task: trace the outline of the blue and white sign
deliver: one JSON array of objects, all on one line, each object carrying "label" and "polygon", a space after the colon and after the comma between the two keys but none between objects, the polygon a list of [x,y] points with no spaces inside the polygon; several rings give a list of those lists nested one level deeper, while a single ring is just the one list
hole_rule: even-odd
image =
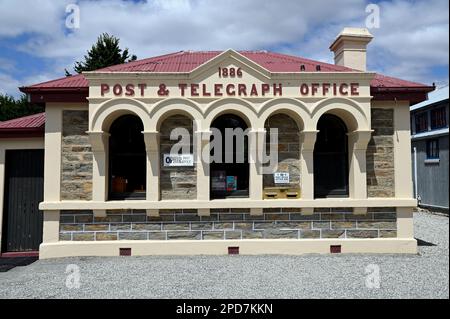
[{"label": "blue and white sign", "polygon": [[194,161],[193,154],[164,154],[163,159],[163,164],[165,167],[186,166],[194,166]]},{"label": "blue and white sign", "polygon": [[285,172],[275,172],[274,175],[274,183],[277,184],[287,184],[290,182],[290,178],[289,173]]}]

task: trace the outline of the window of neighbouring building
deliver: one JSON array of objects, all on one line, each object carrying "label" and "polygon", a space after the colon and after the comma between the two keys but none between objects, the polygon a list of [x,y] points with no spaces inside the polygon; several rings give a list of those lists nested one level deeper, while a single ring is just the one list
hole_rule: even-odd
[{"label": "window of neighbouring building", "polygon": [[431,113],[430,115],[431,119],[431,129],[436,129],[443,128],[447,126],[446,109],[445,107],[441,107],[430,111],[432,112]]},{"label": "window of neighbouring building", "polygon": [[438,139],[431,139],[426,142],[426,158],[429,159],[439,159],[439,143]]},{"label": "window of neighbouring building", "polygon": [[423,112],[415,115],[415,127],[416,133],[424,132],[428,130],[428,116],[427,112]]}]

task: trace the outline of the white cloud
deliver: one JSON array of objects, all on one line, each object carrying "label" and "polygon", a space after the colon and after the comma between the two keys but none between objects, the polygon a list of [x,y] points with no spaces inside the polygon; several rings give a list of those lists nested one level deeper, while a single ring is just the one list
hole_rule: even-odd
[{"label": "white cloud", "polygon": [[[62,74],[64,68],[81,59],[100,33],[107,32],[121,38],[121,47],[127,47],[140,58],[182,50],[247,49],[259,49],[276,48],[280,51],[332,63],[332,54],[328,48],[333,39],[344,26],[364,26],[366,15],[365,8],[369,0],[343,0],[338,2],[326,0],[305,1],[289,0],[279,1],[257,0],[230,0],[218,1],[196,0],[158,0],[137,2],[116,0],[77,1],[80,7],[80,29],[69,30],[64,27],[66,4],[74,1],[30,0],[20,7],[27,8],[32,14],[17,9],[17,1],[3,0],[0,4],[0,10],[7,20],[0,20],[0,40],[32,33],[32,38],[18,45],[18,49],[46,60],[54,60],[54,73]],[[369,45],[369,67],[376,71],[417,81],[428,81],[434,77],[431,68],[438,65],[448,67],[448,0],[394,0],[380,3],[381,13],[381,29],[372,29],[376,39]]]},{"label": "white cloud", "polygon": [[64,22],[61,17],[64,12],[66,4],[70,2],[69,0],[60,0],[56,1],[52,0],[1,0],[0,5],[1,18],[0,21],[0,37],[14,37],[26,33],[33,33],[41,35],[51,35],[56,31],[60,29]]},{"label": "white cloud", "polygon": [[2,71],[11,72],[16,70],[16,65],[14,61],[13,60],[0,57],[0,71]]},{"label": "white cloud", "polygon": [[[244,0],[211,2],[206,0],[190,1],[154,1],[134,3],[117,0],[80,1],[80,13],[81,27],[68,35],[61,30],[56,30],[51,33],[36,34],[34,38],[23,45],[20,49],[44,57],[81,57],[101,32],[108,32],[121,38],[122,44],[142,57],[185,49],[201,50],[234,48],[239,49],[254,49],[277,45],[281,43],[300,43],[304,37],[313,35],[316,27],[324,23],[333,24],[343,20],[347,21],[356,15],[360,16],[362,22],[364,14],[364,0],[343,0],[340,5],[347,10],[337,10],[327,0],[319,0],[307,3],[299,1],[256,1]],[[64,11],[60,9],[60,16],[64,16]],[[339,31],[334,29],[333,35]]]},{"label": "white cloud", "polygon": [[17,87],[20,86],[20,82],[11,76],[7,74],[3,73],[0,72],[0,84],[1,82],[0,89],[0,94],[6,94],[14,96],[18,96],[19,94]]},{"label": "white cloud", "polygon": [[432,68],[440,66],[448,69],[449,55],[449,19],[448,15],[449,5],[447,0],[412,1],[396,0],[392,2],[381,2],[380,7],[380,28],[373,30],[375,38],[369,47],[369,66],[387,74],[430,84],[434,81],[448,81],[448,74],[442,78],[433,75]]}]

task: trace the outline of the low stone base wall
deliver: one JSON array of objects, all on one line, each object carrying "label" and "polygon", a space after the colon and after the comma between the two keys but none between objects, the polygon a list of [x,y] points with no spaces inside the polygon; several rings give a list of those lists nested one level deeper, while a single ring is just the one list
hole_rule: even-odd
[{"label": "low stone base wall", "polygon": [[367,214],[362,215],[354,214],[352,208],[326,209],[316,209],[313,215],[302,215],[298,209],[289,208],[285,209],[264,209],[263,216],[251,216],[248,209],[229,209],[211,210],[211,216],[198,216],[196,210],[162,210],[159,217],[147,217],[145,211],[139,210],[108,211],[106,217],[94,217],[92,211],[61,211],[59,241],[93,241],[116,240],[229,240],[252,239],[279,239],[374,238],[392,238],[397,237],[397,224],[395,208],[369,208]]}]

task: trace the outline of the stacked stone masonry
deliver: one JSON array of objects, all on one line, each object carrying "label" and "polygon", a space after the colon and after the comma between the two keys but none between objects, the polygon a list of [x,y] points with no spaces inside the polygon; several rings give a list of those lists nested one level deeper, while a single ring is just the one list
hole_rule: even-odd
[{"label": "stacked stone masonry", "polygon": [[[196,199],[197,195],[196,186],[196,167],[166,167],[162,164],[161,168],[160,181],[160,197],[162,200],[177,199]],[[163,163],[163,158],[164,154],[169,154],[176,143],[179,146],[187,146],[188,148],[186,153],[193,153],[193,124],[192,120],[185,116],[179,115],[174,115],[163,121],[160,130],[160,163]],[[184,145],[179,142],[181,137],[177,136],[178,140],[170,140],[172,130],[178,128],[185,129],[189,134],[189,145]]]},{"label": "stacked stone masonry", "polygon": [[[278,172],[288,172],[290,179],[289,184],[281,185],[293,188],[300,188],[300,154],[299,129],[295,121],[287,115],[283,114],[277,114],[270,117],[265,124],[265,128],[267,133],[266,138],[266,151],[274,152],[278,151]],[[263,179],[264,187],[268,187],[281,186],[274,183],[274,174],[264,174]],[[275,133],[269,129],[278,129],[278,149],[274,149],[276,145],[270,145],[270,133]]]},{"label": "stacked stone masonry", "polygon": [[61,161],[61,190],[60,194],[62,200],[92,200],[92,181],[93,159],[92,151],[86,131],[88,131],[88,111],[84,111],[64,110],[63,115],[62,140],[61,151],[62,156]]},{"label": "stacked stone masonry", "polygon": [[92,211],[61,211],[59,240],[64,241],[143,240],[216,240],[239,239],[296,239],[319,238],[392,238],[397,236],[397,225],[395,208],[369,208],[367,214],[361,215],[353,213],[351,208],[330,209],[326,208],[316,208],[313,215],[302,215],[298,209],[290,208],[283,209],[264,209],[263,216],[251,216],[247,209],[213,209],[210,216],[198,216],[196,210],[162,210],[159,217],[148,217],[143,210],[126,210],[108,211],[106,217],[94,217]]},{"label": "stacked stone masonry", "polygon": [[392,109],[385,109],[375,108],[371,110],[372,125],[373,133],[366,152],[367,182],[367,189],[368,197],[395,197],[394,161],[394,147],[393,143],[394,125],[394,113]]}]

